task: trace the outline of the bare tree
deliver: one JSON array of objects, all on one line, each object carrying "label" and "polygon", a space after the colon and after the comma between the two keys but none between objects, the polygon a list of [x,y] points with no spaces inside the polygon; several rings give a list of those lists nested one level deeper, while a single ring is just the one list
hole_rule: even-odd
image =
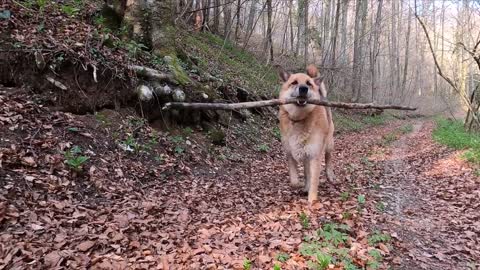
[{"label": "bare tree", "polygon": [[380,25],[382,16],[383,0],[379,0],[377,6],[376,16],[373,33],[373,49],[371,55],[371,61],[370,65],[371,73],[371,101],[375,103],[376,89],[376,67],[377,57],[379,53],[380,31]]},{"label": "bare tree", "polygon": [[357,0],[356,15],[355,21],[354,44],[354,56],[353,67],[352,92],[352,100],[357,102],[360,98],[361,94],[361,87],[363,64],[362,65],[363,49],[363,43],[365,32],[365,27],[367,14],[368,0]]},{"label": "bare tree", "polygon": [[272,30],[272,0],[266,0],[267,2],[267,12],[268,16],[267,31],[267,36],[268,42],[267,42],[269,49],[269,58],[268,58],[270,62],[273,62],[274,58],[273,53],[273,49]]}]

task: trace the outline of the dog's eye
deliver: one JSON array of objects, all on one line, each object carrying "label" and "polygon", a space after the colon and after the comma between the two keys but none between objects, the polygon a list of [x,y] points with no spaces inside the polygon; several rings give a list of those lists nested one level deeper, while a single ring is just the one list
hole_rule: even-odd
[{"label": "dog's eye", "polygon": [[293,85],[297,85],[298,83],[296,80],[291,83]]},{"label": "dog's eye", "polygon": [[311,82],[309,81],[308,80],[306,84],[309,86],[312,86]]}]

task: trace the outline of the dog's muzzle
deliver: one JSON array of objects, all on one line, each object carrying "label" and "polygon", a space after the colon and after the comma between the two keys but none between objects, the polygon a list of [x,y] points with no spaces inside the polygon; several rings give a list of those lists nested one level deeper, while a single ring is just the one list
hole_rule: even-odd
[{"label": "dog's muzzle", "polygon": [[298,106],[306,106],[307,104],[307,100],[305,99],[298,99],[296,103]]},{"label": "dog's muzzle", "polygon": [[297,105],[299,106],[303,106],[307,105],[307,103],[309,88],[306,86],[302,85],[298,88]]}]

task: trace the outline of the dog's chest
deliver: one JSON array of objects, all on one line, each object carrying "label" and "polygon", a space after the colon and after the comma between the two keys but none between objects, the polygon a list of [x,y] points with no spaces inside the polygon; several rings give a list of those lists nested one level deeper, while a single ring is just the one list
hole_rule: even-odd
[{"label": "dog's chest", "polygon": [[309,133],[311,132],[301,131],[292,131],[283,141],[284,146],[286,150],[290,153],[297,162],[301,162],[307,158],[310,158],[319,156],[321,148],[321,141],[319,137],[314,134]]}]

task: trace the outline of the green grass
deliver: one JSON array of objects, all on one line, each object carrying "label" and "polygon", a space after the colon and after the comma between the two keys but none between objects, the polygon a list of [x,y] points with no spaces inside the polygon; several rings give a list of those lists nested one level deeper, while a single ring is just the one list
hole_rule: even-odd
[{"label": "green grass", "polygon": [[304,229],[308,229],[310,226],[310,222],[309,218],[307,214],[303,212],[302,211],[299,215],[299,219],[301,224]]},{"label": "green grass", "polygon": [[385,124],[386,120],[387,120],[385,115],[381,114],[381,115],[372,116],[368,116],[363,119],[363,122],[369,125],[374,126],[381,125]]},{"label": "green grass", "polygon": [[375,231],[368,237],[368,241],[369,245],[374,246],[378,244],[379,243],[386,243],[390,242],[391,238],[391,236],[390,235],[381,233],[377,231]]},{"label": "green grass", "polygon": [[395,141],[396,139],[397,141],[397,135],[394,133],[388,133],[383,136],[383,139],[385,144],[389,144]]},{"label": "green grass", "polygon": [[408,124],[400,128],[399,127],[399,131],[403,134],[406,134],[412,132],[413,130],[413,126],[412,124]]},{"label": "green grass", "polygon": [[452,121],[444,119],[436,119],[437,126],[433,132],[433,136],[434,140],[441,144],[445,145],[454,149],[461,150],[466,150],[463,156],[466,160],[475,164],[480,164],[480,134],[476,133],[468,133],[463,127],[462,122],[458,121]]},{"label": "green grass", "polygon": [[344,115],[340,114],[333,114],[333,118],[334,124],[336,129],[346,131],[356,131],[360,130],[365,127],[365,124],[359,121],[357,121]]},{"label": "green grass", "polygon": [[252,266],[252,262],[249,259],[245,258],[243,262],[243,269],[246,270],[250,270]]},{"label": "green grass", "polygon": [[261,152],[266,153],[270,151],[270,147],[269,146],[265,144],[262,144],[258,146],[257,150]]},{"label": "green grass", "polygon": [[289,258],[290,260],[290,255],[286,253],[278,253],[276,256],[276,260],[278,260],[278,261],[283,263],[287,261]]},{"label": "green grass", "polygon": [[[358,131],[368,127],[382,125],[395,118],[388,114],[382,114],[374,116],[349,115],[347,115],[340,113],[333,113],[333,119],[335,126],[336,130],[343,131]],[[409,127],[404,127],[407,128]]]}]

